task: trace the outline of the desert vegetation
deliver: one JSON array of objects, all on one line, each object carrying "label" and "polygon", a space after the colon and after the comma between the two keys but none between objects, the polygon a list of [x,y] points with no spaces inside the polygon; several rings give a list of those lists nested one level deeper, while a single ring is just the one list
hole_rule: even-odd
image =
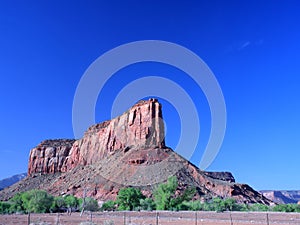
[{"label": "desert vegetation", "polygon": [[192,200],[195,193],[195,189],[191,187],[186,189],[181,195],[176,195],[176,190],[178,186],[178,182],[176,177],[170,177],[167,182],[159,185],[157,187],[153,193],[153,198],[146,198],[139,189],[131,187],[125,188],[120,190],[116,200],[103,203],[101,207],[98,206],[98,202],[94,199],[89,197],[79,198],[71,195],[61,196],[53,196],[42,190],[32,190],[17,194],[7,202],[0,202],[0,214],[23,213],[38,213],[61,212],[88,211],[139,211],[144,210],[148,211],[157,210],[162,210],[179,211],[183,210],[188,211],[214,211],[218,212],[229,211],[264,211],[287,212],[300,212],[300,205],[294,204],[284,204],[272,206],[268,206],[261,204],[245,204],[237,203],[235,199],[232,198],[222,199],[218,197],[212,199],[206,202],[202,202],[198,200]]},{"label": "desert vegetation", "polygon": [[244,204],[238,203],[234,198],[228,198],[224,199],[217,197],[206,202],[202,202],[198,200],[192,200],[194,194],[196,190],[193,188],[187,188],[182,195],[176,196],[176,190],[178,186],[178,182],[176,177],[170,177],[167,182],[159,185],[153,193],[153,199],[144,197],[139,189],[129,188],[120,189],[116,201],[107,201],[102,205],[101,210],[107,211],[120,210],[132,210],[136,211],[143,210],[159,210],[182,211],[180,210],[189,211],[214,211],[218,212],[231,211],[258,211],[262,212],[266,211],[285,212],[300,212],[300,205],[294,204],[282,204],[274,206],[269,206],[262,204]]},{"label": "desert vegetation", "polygon": [[98,203],[95,199],[89,197],[85,198],[79,199],[74,196],[70,195],[63,196],[57,196],[55,197],[42,190],[32,190],[25,192],[16,194],[13,198],[6,202],[0,202],[0,214],[15,213],[38,213],[61,212],[67,212],[78,211],[84,209],[88,211],[95,211],[99,210]]}]

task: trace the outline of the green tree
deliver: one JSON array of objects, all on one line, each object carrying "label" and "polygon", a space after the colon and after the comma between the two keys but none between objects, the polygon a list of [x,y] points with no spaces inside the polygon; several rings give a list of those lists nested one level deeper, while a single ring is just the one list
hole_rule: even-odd
[{"label": "green tree", "polygon": [[22,193],[18,193],[14,195],[9,201],[11,203],[10,210],[11,213],[20,212],[25,212],[26,210],[23,205],[22,197]]},{"label": "green tree", "polygon": [[0,202],[0,214],[6,214],[10,212],[10,210],[11,204],[7,202]]},{"label": "green tree", "polygon": [[215,198],[213,198],[211,205],[213,210],[218,212],[222,212],[226,210],[225,203],[221,198],[217,197]]},{"label": "green tree", "polygon": [[300,213],[300,204],[295,204],[295,212],[296,212]]},{"label": "green tree", "polygon": [[22,201],[22,205],[27,212],[43,213],[48,212],[49,212],[53,202],[53,196],[49,195],[46,191],[40,190],[33,190],[26,192],[22,193],[21,197]]},{"label": "green tree", "polygon": [[184,209],[188,206],[187,205],[183,203],[191,200],[195,194],[197,189],[193,188],[188,188],[180,195],[176,196],[175,194],[176,190],[178,187],[178,181],[176,176],[169,177],[167,182],[159,185],[155,190],[154,193],[154,200],[156,207],[157,210],[180,210]]},{"label": "green tree", "polygon": [[52,206],[51,204],[50,211],[52,212],[56,212],[61,211],[63,207],[66,207],[66,203],[64,198],[60,196],[56,196],[56,198],[55,196],[52,202]]},{"label": "green tree", "polygon": [[71,195],[70,195],[68,195],[64,197],[64,200],[67,207],[76,209],[77,207],[78,209],[79,203],[78,197],[77,199],[76,197]]},{"label": "green tree", "polygon": [[255,203],[256,204],[249,205],[249,211],[268,211],[270,210],[269,206],[263,204]]},{"label": "green tree", "polygon": [[217,198],[213,198],[211,204],[210,202],[209,210],[218,211],[216,212],[231,211],[240,211],[244,206],[237,203],[235,199],[231,198],[222,199],[219,197],[215,197]]},{"label": "green tree", "polygon": [[140,205],[141,209],[150,211],[155,209],[155,204],[153,200],[154,199],[148,198],[144,198],[146,199],[140,199]]},{"label": "green tree", "polygon": [[204,202],[202,206],[203,211],[214,211],[215,210],[212,203],[210,202]]},{"label": "green tree", "polygon": [[204,203],[202,203],[198,200],[194,201],[184,201],[181,203],[181,207],[180,210],[184,210],[199,211],[204,210]]},{"label": "green tree", "polygon": [[249,205],[247,204],[237,204],[236,207],[236,209],[234,210],[239,211],[249,211]]},{"label": "green tree", "polygon": [[170,205],[172,197],[174,197],[175,192],[178,186],[178,182],[177,177],[173,176],[171,177],[169,177],[167,183],[160,184],[155,190],[153,194],[154,194],[154,200],[156,207],[157,210],[166,210],[171,208]]},{"label": "green tree", "polygon": [[174,197],[170,200],[170,204],[169,209],[174,210],[184,210],[185,205],[182,204],[185,202],[190,202],[193,197],[196,191],[196,189],[194,188],[187,188],[182,194],[176,197]]},{"label": "green tree", "polygon": [[103,204],[101,208],[102,211],[112,211],[116,209],[116,202],[111,200],[108,201],[104,203]]},{"label": "green tree", "polygon": [[300,205],[294,204],[281,204],[277,205],[273,207],[273,211],[282,212],[300,212]]},{"label": "green tree", "polygon": [[118,193],[116,202],[118,205],[118,209],[121,210],[132,210],[137,207],[138,207],[140,203],[140,199],[143,199],[144,197],[140,190],[130,187],[128,188],[120,189]]},{"label": "green tree", "polygon": [[85,200],[85,207],[84,205],[85,210],[93,212],[94,211],[95,211],[99,210],[99,206],[97,200],[94,199],[90,197],[86,197]]},{"label": "green tree", "polygon": [[222,201],[224,201],[225,210],[230,211],[234,211],[238,209],[239,208],[237,203],[235,199],[231,198],[228,198]]}]

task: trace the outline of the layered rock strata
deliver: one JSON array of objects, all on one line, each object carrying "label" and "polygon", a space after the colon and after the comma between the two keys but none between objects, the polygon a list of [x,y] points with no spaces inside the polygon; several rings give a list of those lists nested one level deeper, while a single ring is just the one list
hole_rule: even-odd
[{"label": "layered rock strata", "polygon": [[146,196],[151,197],[153,191],[158,184],[164,182],[171,176],[177,176],[179,183],[177,193],[181,193],[188,187],[195,187],[197,192],[193,198],[205,200],[217,196],[223,198],[232,197],[241,202],[271,204],[272,202],[246,184],[238,184],[230,172],[209,172],[201,170],[179,155],[170,148],[166,147],[164,137],[164,124],[162,118],[162,105],[155,99],[150,99],[146,101],[140,101],[119,117],[91,126],[80,140],[46,140],[30,151],[28,170],[28,177],[16,184],[0,192],[0,200],[8,199],[18,192],[33,189],[44,189],[54,195],[72,194],[80,198],[84,194],[102,200],[115,199],[120,188],[130,186],[139,187]]},{"label": "layered rock strata", "polygon": [[90,165],[118,151],[126,151],[133,147],[138,149],[153,148],[165,148],[164,133],[164,126],[162,116],[161,104],[155,99],[151,99],[147,101],[140,101],[129,110],[122,115],[114,119],[91,126],[85,133],[83,138],[79,140],[48,140],[44,141],[31,150],[28,165],[28,175],[36,173],[44,173],[66,172],[74,168],[79,165]]}]

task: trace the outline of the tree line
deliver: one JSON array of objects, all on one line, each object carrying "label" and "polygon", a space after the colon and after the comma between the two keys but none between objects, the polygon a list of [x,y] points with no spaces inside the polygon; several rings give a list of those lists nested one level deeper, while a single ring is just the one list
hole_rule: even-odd
[{"label": "tree line", "polygon": [[300,212],[300,205],[294,204],[283,204],[272,206],[268,206],[261,204],[245,204],[237,203],[235,199],[232,198],[222,199],[218,197],[210,200],[206,202],[202,202],[198,200],[192,200],[196,192],[196,188],[187,188],[181,195],[175,194],[178,187],[178,181],[176,177],[170,177],[166,183],[159,184],[153,193],[153,198],[148,198],[143,195],[140,189],[131,187],[120,189],[115,201],[108,201],[103,203],[101,207],[98,206],[98,202],[94,199],[89,197],[79,198],[71,195],[61,196],[53,196],[42,190],[32,190],[14,195],[15,196],[8,201],[4,202],[0,202],[0,213],[32,213],[67,212],[88,210],[86,211],[96,211],[100,210],[104,211],[125,210],[135,211],[142,210],[168,210],[177,211],[181,210],[204,211],[215,211],[219,212],[228,211],[267,211],[290,212]]},{"label": "tree line", "polygon": [[178,186],[178,182],[176,177],[170,177],[167,182],[159,185],[153,193],[153,198],[146,198],[139,189],[129,188],[121,189],[118,194],[116,201],[106,201],[100,209],[109,211],[116,210],[168,210],[177,211],[181,210],[196,211],[215,211],[219,212],[228,211],[266,211],[289,212],[300,212],[300,205],[294,204],[281,204],[273,206],[269,206],[257,203],[255,204],[246,204],[238,203],[234,198],[228,198],[224,199],[217,197],[206,202],[202,202],[199,200],[192,200],[196,190],[195,188],[188,188],[179,196],[175,194]]},{"label": "tree line", "polygon": [[61,212],[67,212],[71,213],[73,211],[80,211],[84,209],[88,211],[95,211],[99,210],[98,203],[95,199],[87,197],[88,198],[78,198],[74,196],[70,195],[63,196],[53,196],[49,194],[43,190],[31,190],[26,192],[18,193],[12,197],[9,201],[4,202],[0,202],[0,214],[15,213],[38,213]]}]

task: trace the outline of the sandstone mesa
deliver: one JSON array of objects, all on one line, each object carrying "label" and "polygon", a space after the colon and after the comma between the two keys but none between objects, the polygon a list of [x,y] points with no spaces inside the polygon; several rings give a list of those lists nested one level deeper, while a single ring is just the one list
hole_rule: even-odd
[{"label": "sandstone mesa", "polygon": [[15,193],[32,189],[43,189],[54,195],[71,194],[81,198],[84,193],[101,201],[115,199],[119,189],[127,186],[139,187],[146,196],[151,197],[153,190],[157,184],[166,181],[169,176],[177,176],[179,183],[177,193],[179,194],[190,186],[196,187],[197,192],[194,198],[204,200],[218,196],[223,198],[230,197],[235,198],[238,202],[251,203],[273,204],[271,201],[258,192],[252,189],[249,185],[236,183],[231,173],[227,172],[209,172],[201,170],[165,145],[164,136],[164,124],[162,118],[162,105],[155,99],[140,101],[120,116],[108,121],[96,124],[87,129],[83,137],[78,140],[65,139],[49,140],[44,141],[30,151],[28,167],[28,177],[10,187],[0,191],[0,200],[6,200],[12,197]]}]

